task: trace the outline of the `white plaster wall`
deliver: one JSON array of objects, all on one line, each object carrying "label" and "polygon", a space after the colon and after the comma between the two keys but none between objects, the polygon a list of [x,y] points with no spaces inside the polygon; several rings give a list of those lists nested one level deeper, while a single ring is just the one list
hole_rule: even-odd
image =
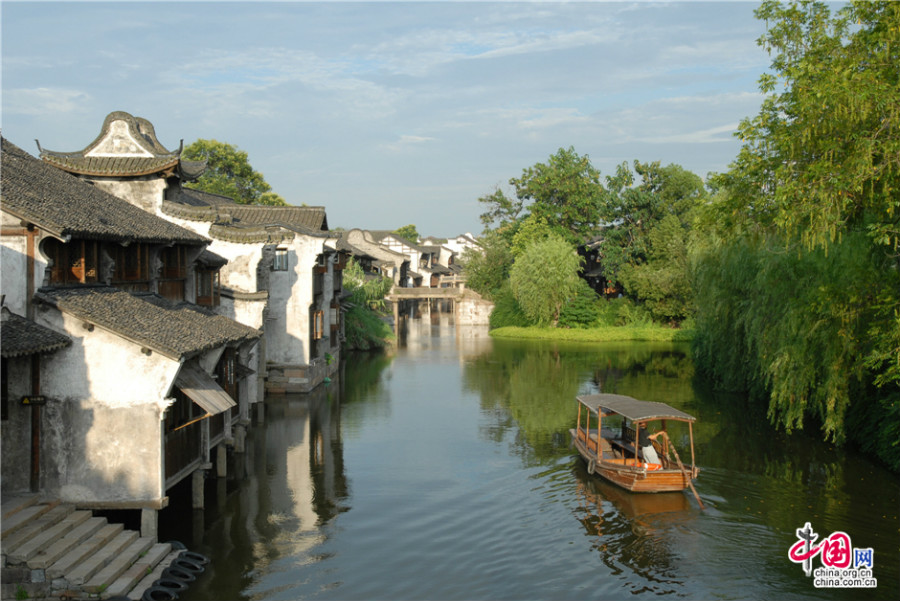
[{"label": "white plaster wall", "polygon": [[85,156],[108,157],[119,157],[126,156],[149,157],[153,156],[148,150],[144,149],[134,137],[126,121],[117,119],[110,122],[108,130],[104,138],[98,141],[94,148],[87,152]]},{"label": "white plaster wall", "polygon": [[43,454],[46,461],[42,474],[44,489],[49,493],[57,495],[65,502],[75,503],[158,502],[164,495],[161,409],[153,404],[125,407],[111,406],[103,401],[88,400],[47,403],[47,418],[44,423],[44,437]]},{"label": "white plaster wall", "polygon": [[[454,252],[461,256],[467,248],[479,248],[464,236],[459,236],[453,239],[449,239],[445,246],[449,247]],[[471,234],[466,235],[474,240],[474,238]]]},{"label": "white plaster wall", "polygon": [[308,342],[310,335],[310,308],[313,302],[312,271],[316,263],[317,256],[323,252],[324,239],[299,235],[288,245],[289,265],[287,271],[272,272],[269,279],[269,293],[270,297],[268,317],[266,321],[267,361],[285,364],[308,364],[310,360]]},{"label": "white plaster wall", "polygon": [[[26,311],[26,298],[27,240],[27,236],[15,236],[5,235],[0,237],[3,246],[0,246],[0,294],[5,295],[5,305],[14,313],[24,316]],[[39,282],[40,278],[35,277]]]},{"label": "white plaster wall", "polygon": [[47,398],[42,437],[42,486],[47,493],[57,495],[66,502],[99,503],[158,501],[163,495],[162,418],[169,403],[166,399],[181,363],[153,351],[149,356],[141,352],[141,346],[95,326],[92,332],[85,328],[82,321],[45,305],[37,304],[35,319],[37,323],[66,332],[72,339],[72,345],[44,358],[42,374],[42,392]]},{"label": "white plaster wall", "polygon": [[238,244],[214,239],[208,249],[228,259],[228,263],[220,270],[220,278],[222,284],[243,292],[256,292],[260,290],[257,274],[257,269],[261,260],[264,246],[262,243],[246,244]]},{"label": "white plaster wall", "polygon": [[151,178],[130,180],[95,178],[86,178],[95,183],[96,187],[125,200],[134,205],[152,214],[157,214],[161,205],[166,184],[165,179],[151,175]]},{"label": "white plaster wall", "polygon": [[156,214],[170,222],[200,234],[209,238],[209,233],[212,223],[203,221],[196,221],[181,219],[164,213],[160,210]]},{"label": "white plaster wall", "polygon": [[236,299],[222,297],[220,307],[224,310],[216,312],[232,318],[240,323],[258,329],[263,327],[264,323],[263,316],[268,302],[267,299],[256,300]]},{"label": "white plaster wall", "polygon": [[[165,407],[163,399],[167,396],[179,368],[179,362],[153,351],[149,356],[141,352],[141,346],[97,327],[90,331],[84,328],[82,321],[45,305],[37,304],[35,315],[35,322],[66,333],[72,338],[72,345],[45,358],[45,369],[42,378],[42,389],[47,396],[68,400],[94,399],[111,407],[132,407],[149,404]],[[123,385],[123,376],[127,376],[127,385]]]}]

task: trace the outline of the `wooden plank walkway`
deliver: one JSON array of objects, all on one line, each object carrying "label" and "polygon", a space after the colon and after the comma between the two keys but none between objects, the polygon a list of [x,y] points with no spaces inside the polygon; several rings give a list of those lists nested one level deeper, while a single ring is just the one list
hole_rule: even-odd
[{"label": "wooden plank walkway", "polygon": [[90,511],[77,510],[74,506],[50,500],[43,500],[37,495],[22,494],[3,499],[0,514],[0,567],[2,571],[2,599],[26,598],[31,599],[141,599],[143,594],[182,551],[167,543],[160,543],[153,538],[141,537],[138,532],[125,530],[121,524],[109,524],[105,518],[93,517]]}]

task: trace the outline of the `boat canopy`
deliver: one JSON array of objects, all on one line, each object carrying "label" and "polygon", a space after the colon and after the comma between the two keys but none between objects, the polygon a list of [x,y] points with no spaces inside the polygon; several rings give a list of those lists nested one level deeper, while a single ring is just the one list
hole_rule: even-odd
[{"label": "boat canopy", "polygon": [[693,422],[696,418],[670,406],[659,402],[641,401],[628,396],[612,394],[595,394],[591,395],[581,395],[576,398],[579,402],[595,412],[602,408],[608,412],[612,412],[623,416],[633,421],[642,421],[654,419],[669,419]]}]

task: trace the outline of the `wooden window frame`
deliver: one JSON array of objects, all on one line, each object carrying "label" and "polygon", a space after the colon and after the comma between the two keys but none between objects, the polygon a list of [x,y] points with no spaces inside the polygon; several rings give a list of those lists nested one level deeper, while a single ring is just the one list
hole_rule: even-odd
[{"label": "wooden window frame", "polygon": [[[197,292],[196,297],[196,303],[200,305],[214,307],[220,304],[220,270],[198,269],[195,274],[196,288]],[[209,290],[209,295],[202,294],[204,283],[208,283]]]},{"label": "wooden window frame", "polygon": [[283,247],[279,247],[275,249],[275,254],[272,269],[274,271],[289,271],[289,260],[288,249]]},{"label": "wooden window frame", "polygon": [[180,245],[163,248],[160,252],[160,257],[162,260],[162,268],[161,277],[165,279],[185,279],[187,276],[187,252],[184,246]]},{"label": "wooden window frame", "polygon": [[113,282],[147,282],[150,280],[149,259],[149,245],[142,243],[134,243],[128,246],[119,246],[114,249],[114,257],[115,265],[113,278]]},{"label": "wooden window frame", "polygon": [[51,284],[91,283],[99,282],[100,262],[100,246],[98,241],[79,239],[66,243],[50,237],[44,247],[44,251],[51,262]]},{"label": "wooden window frame", "polygon": [[316,310],[313,314],[313,340],[321,340],[324,336],[324,311],[320,310]]}]

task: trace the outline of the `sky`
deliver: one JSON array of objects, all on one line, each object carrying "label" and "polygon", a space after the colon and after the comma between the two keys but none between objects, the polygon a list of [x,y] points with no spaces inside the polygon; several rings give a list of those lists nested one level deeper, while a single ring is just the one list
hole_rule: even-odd
[{"label": "sky", "polygon": [[95,140],[107,114],[120,110],[151,121],[161,143],[171,151],[201,138],[230,143],[248,153],[250,163],[289,204],[325,206],[330,227],[392,230],[412,223],[423,236],[447,237],[482,231],[480,198],[499,188],[512,196],[509,180],[566,147],[588,157],[603,176],[614,174],[617,164],[656,161],[678,164],[702,176],[726,170],[741,148],[734,134],[740,120],[757,114],[762,99],[757,83],[771,59],[756,43],[766,25],[752,16],[758,2],[201,2],[1,2],[2,64],[0,127],[5,138],[37,156],[36,138],[44,149],[77,152]]}]

